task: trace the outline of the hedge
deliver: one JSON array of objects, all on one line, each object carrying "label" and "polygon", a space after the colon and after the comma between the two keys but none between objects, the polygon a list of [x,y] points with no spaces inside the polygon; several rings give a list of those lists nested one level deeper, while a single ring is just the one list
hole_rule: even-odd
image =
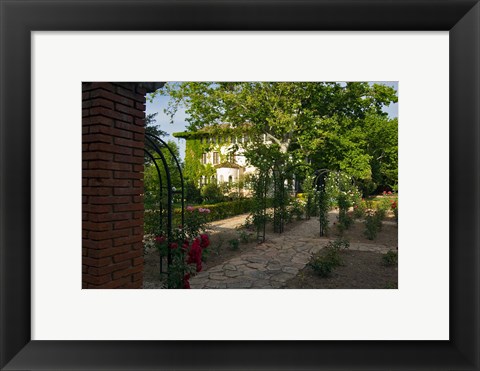
[{"label": "hedge", "polygon": [[[244,199],[239,199],[231,201],[222,202],[210,205],[203,205],[195,206],[195,208],[204,208],[210,210],[207,220],[211,222],[224,219],[238,215],[251,212],[255,205],[255,199],[246,198]],[[156,231],[158,225],[159,210],[147,209],[145,211],[145,234],[155,234],[160,231]],[[175,207],[173,210],[173,225],[174,227],[181,224],[181,208]],[[267,200],[267,207],[271,207],[271,200]],[[164,219],[164,223],[166,226],[166,219]],[[166,216],[166,209],[165,214]]]}]

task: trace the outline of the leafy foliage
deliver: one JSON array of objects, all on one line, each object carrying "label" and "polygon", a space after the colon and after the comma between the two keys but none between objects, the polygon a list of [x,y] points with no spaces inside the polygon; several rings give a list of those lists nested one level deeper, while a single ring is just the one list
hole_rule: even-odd
[{"label": "leafy foliage", "polygon": [[307,162],[314,168],[323,168],[342,171],[359,180],[363,191],[370,191],[381,185],[395,186],[397,181],[397,170],[398,122],[387,118],[382,108],[397,100],[396,90],[385,85],[362,82],[336,83],[332,82],[186,82],[168,84],[154,94],[161,94],[170,96],[169,106],[166,111],[173,121],[175,114],[180,106],[184,106],[188,115],[189,130],[198,130],[206,126],[219,124],[227,122],[237,127],[250,123],[254,140],[249,147],[260,150],[247,156],[257,167],[256,153],[262,152],[263,134],[267,137],[269,149],[283,154],[288,152],[293,163]]},{"label": "leafy foliage", "polygon": [[320,277],[326,277],[330,276],[333,269],[343,264],[339,253],[342,248],[347,249],[350,245],[348,240],[342,239],[338,239],[334,241],[330,241],[324,250],[324,254],[314,255],[311,258],[307,266],[311,267]]}]

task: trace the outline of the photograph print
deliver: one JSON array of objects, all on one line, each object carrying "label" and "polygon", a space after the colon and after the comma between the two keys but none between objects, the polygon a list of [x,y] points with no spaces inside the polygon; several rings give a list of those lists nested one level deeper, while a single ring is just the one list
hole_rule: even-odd
[{"label": "photograph print", "polygon": [[398,81],[276,82],[82,82],[82,289],[398,289]]}]

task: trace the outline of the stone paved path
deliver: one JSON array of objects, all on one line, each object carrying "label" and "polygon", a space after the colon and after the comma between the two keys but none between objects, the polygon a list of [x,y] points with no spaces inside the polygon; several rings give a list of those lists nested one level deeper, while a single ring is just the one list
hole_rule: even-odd
[{"label": "stone paved path", "polygon": [[[316,253],[327,245],[330,239],[318,237],[318,220],[314,219],[302,222],[291,231],[282,235],[269,236],[266,242],[257,246],[254,251],[250,251],[198,274],[190,280],[191,288],[242,289],[262,289],[283,288],[288,280],[294,277],[308,262],[311,254]],[[350,250],[369,251],[385,253],[390,249],[384,246],[366,243],[350,243]],[[336,217],[336,212],[331,212],[329,216],[332,224]]]}]

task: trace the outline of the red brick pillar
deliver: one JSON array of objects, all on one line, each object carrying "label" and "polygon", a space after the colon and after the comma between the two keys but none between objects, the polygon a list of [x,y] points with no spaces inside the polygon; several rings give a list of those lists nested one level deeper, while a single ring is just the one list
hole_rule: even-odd
[{"label": "red brick pillar", "polygon": [[144,127],[145,116],[146,88],[139,83],[82,83],[82,128],[83,132],[82,213],[82,288],[141,288],[143,281],[143,230],[144,214],[143,191]]}]

